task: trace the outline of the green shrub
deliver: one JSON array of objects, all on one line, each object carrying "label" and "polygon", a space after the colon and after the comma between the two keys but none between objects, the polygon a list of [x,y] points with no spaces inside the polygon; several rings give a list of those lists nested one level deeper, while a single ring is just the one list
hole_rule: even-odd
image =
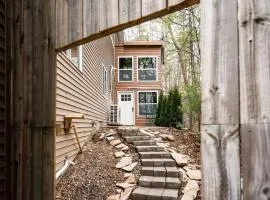
[{"label": "green shrub", "polygon": [[155,124],[158,126],[172,127],[176,127],[177,125],[182,124],[183,120],[182,107],[181,100],[181,96],[178,89],[176,87],[172,89],[169,92],[168,96],[164,96],[162,91],[160,94],[157,111],[155,119]]}]

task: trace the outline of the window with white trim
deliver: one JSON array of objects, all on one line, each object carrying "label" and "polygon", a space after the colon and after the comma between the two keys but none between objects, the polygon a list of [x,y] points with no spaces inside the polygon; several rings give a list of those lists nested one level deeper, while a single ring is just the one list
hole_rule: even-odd
[{"label": "window with white trim", "polygon": [[140,116],[151,116],[155,115],[157,107],[157,94],[158,96],[157,92],[138,92],[138,103],[139,109],[138,107],[138,112]]},{"label": "window with white trim", "polygon": [[76,46],[78,47],[71,48],[65,51],[66,56],[70,59],[75,66],[82,71],[83,69],[83,63],[82,59],[83,57],[82,52],[83,54],[82,47],[83,46]]},{"label": "window with white trim", "polygon": [[133,80],[133,72],[132,61],[133,61],[132,57],[119,57],[118,61],[119,65],[118,70],[119,70],[118,73],[118,77],[120,82],[131,81]]},{"label": "window with white trim", "polygon": [[102,68],[102,91],[104,95],[108,94],[108,74],[106,69],[104,65]]},{"label": "window with white trim", "polygon": [[155,57],[138,57],[138,80],[141,81],[153,81],[157,80],[157,58]]}]

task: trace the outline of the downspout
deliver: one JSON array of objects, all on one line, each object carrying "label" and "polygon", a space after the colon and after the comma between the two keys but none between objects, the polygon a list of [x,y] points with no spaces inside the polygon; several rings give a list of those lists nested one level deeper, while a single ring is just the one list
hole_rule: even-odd
[{"label": "downspout", "polygon": [[57,171],[56,176],[56,181],[58,181],[62,174],[67,170],[70,165],[74,165],[75,163],[71,161],[68,160],[67,157],[66,157],[64,166],[59,170]]}]

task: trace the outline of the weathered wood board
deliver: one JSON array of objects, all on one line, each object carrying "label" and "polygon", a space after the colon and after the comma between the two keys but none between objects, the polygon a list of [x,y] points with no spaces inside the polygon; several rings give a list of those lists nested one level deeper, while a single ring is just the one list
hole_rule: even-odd
[{"label": "weathered wood board", "polygon": [[239,181],[240,173],[239,136],[239,125],[237,124],[235,125],[203,125],[201,130],[202,138],[201,145],[203,173],[203,190],[202,194],[204,200],[216,200],[220,199],[229,200],[235,200],[240,199],[240,179]]},{"label": "weathered wood board", "polygon": [[270,1],[266,0],[258,1],[252,0],[252,5],[243,0],[239,0],[239,28],[240,50],[240,80],[241,102],[241,123],[270,123],[270,88],[269,90],[270,82],[270,16]]},{"label": "weathered wood board", "polygon": [[241,140],[242,154],[241,159],[243,163],[243,196],[245,200],[259,200],[270,199],[270,144],[270,63],[270,0],[262,0],[260,1],[252,0],[247,3],[245,0],[239,0],[239,46],[240,58],[239,56],[240,68],[240,86],[241,118]]},{"label": "weathered wood board", "polygon": [[239,83],[238,50],[238,38],[237,7],[237,1],[233,0],[223,1],[217,1],[214,5],[211,0],[201,1],[201,47],[202,56],[201,60],[202,78],[201,86],[202,90],[202,124],[235,124],[239,123]]},{"label": "weathered wood board", "polygon": [[199,0],[170,0],[169,3],[165,0],[92,0],[56,0],[56,8],[57,12],[56,21],[57,26],[56,31],[57,37],[57,41],[56,45],[57,49],[62,50],[74,46],[88,42],[92,40],[100,38],[106,35],[120,31],[124,29],[155,18],[160,17],[185,7],[199,3]]},{"label": "weathered wood board", "polygon": [[223,1],[201,0],[201,47],[202,57],[201,61],[202,77],[201,85],[202,91],[202,145],[201,149],[203,174],[202,189],[202,198],[205,200],[240,200],[240,167],[239,122],[240,116],[239,107],[239,79],[238,44],[238,20],[237,0],[231,0]]}]

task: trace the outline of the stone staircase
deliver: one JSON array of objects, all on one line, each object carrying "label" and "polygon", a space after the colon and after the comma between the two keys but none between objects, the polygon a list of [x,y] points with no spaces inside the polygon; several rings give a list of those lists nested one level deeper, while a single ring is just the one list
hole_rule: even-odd
[{"label": "stone staircase", "polygon": [[133,144],[136,148],[139,154],[141,159],[142,167],[141,176],[139,180],[138,187],[133,191],[131,200],[177,200],[179,188],[180,188],[179,172],[178,171],[175,160],[172,159],[170,153],[166,152],[164,148],[157,145],[157,143],[152,137],[141,132],[140,129],[131,127],[119,127],[118,131],[121,136],[129,143]]}]

